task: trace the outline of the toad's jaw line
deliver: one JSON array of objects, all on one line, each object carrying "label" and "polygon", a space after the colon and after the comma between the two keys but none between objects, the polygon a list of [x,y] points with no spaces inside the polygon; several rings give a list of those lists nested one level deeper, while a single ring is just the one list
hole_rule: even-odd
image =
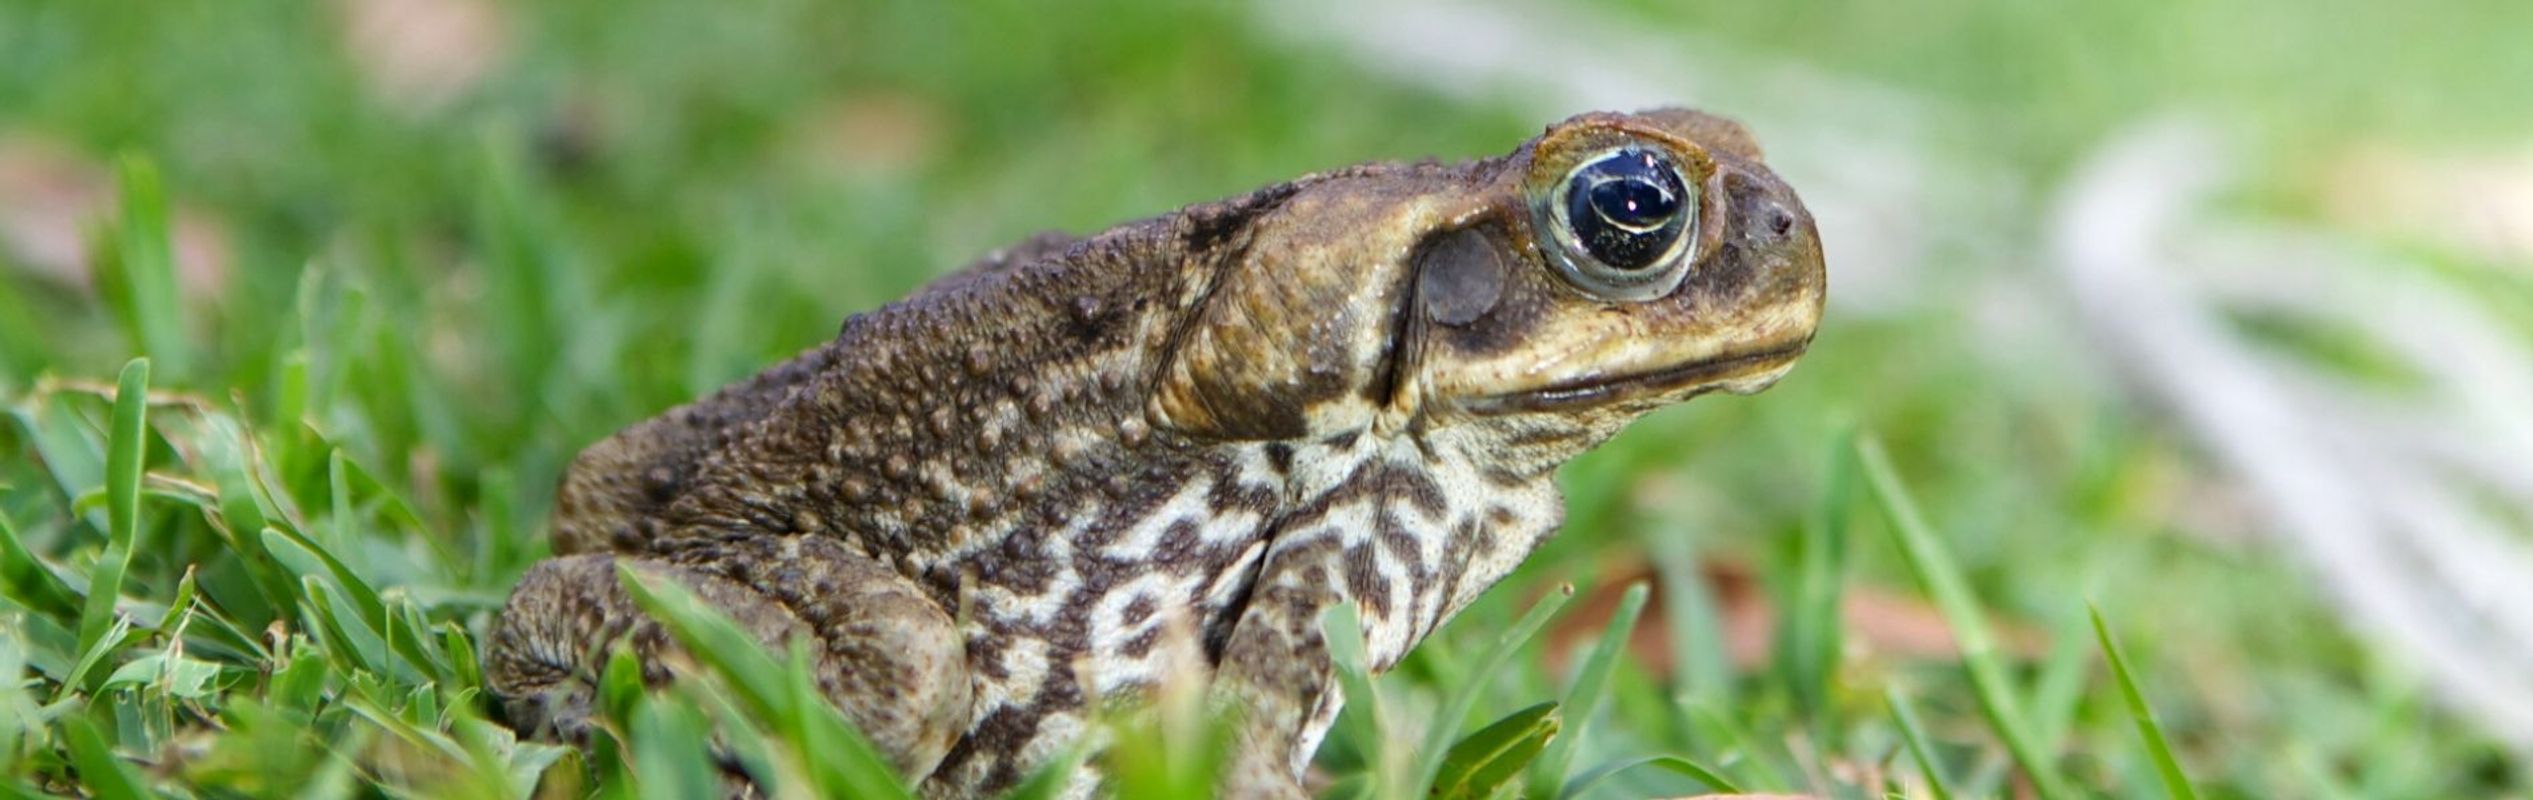
[{"label": "toad's jaw line", "polygon": [[1658,393],[1691,386],[1717,386],[1742,377],[1783,370],[1807,350],[1809,338],[1791,345],[1697,361],[1653,371],[1609,377],[1596,376],[1559,383],[1536,389],[1470,399],[1460,403],[1461,410],[1479,415],[1548,411],[1583,405],[1606,403],[1649,393]]}]

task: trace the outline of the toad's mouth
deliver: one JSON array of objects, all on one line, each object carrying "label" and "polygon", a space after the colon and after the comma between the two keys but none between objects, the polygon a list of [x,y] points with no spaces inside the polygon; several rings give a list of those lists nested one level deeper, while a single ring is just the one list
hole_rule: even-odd
[{"label": "toad's mouth", "polygon": [[[1710,358],[1644,372],[1612,376],[1594,375],[1563,381],[1534,389],[1470,399],[1459,404],[1468,413],[1487,415],[1560,410],[1580,406],[1602,405],[1695,387],[1693,394],[1727,387],[1739,392],[1757,391],[1789,368],[1809,347],[1809,337],[1790,344]],[[1747,389],[1734,384],[1748,384]]]}]

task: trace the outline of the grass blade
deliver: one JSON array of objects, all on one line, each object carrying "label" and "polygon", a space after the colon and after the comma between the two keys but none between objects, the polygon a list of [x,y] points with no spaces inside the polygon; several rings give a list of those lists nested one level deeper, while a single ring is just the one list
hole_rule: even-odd
[{"label": "grass blade", "polygon": [[1669,627],[1680,695],[1697,698],[1701,702],[1719,707],[1735,707],[1734,671],[1723,635],[1722,613],[1712,585],[1702,575],[1693,545],[1686,536],[1655,536],[1646,541],[1665,594],[1665,618]]},{"label": "grass blade", "polygon": [[144,358],[131,360],[122,370],[114,405],[108,443],[105,485],[109,525],[107,549],[95,566],[78,629],[78,646],[84,653],[96,647],[112,625],[116,603],[132,553],[137,530],[146,432],[146,395],[151,362]]},{"label": "grass blade", "polygon": [[159,172],[151,160],[129,155],[120,161],[122,220],[115,230],[116,262],[128,301],[125,307],[130,326],[143,353],[161,362],[169,375],[187,375],[188,354],[172,256],[167,207]]},{"label": "grass blade", "polygon": [[809,762],[822,790],[832,796],[912,800],[912,795],[895,770],[856,728],[849,724],[818,687],[807,648],[795,641],[790,649],[786,683],[791,711],[786,715],[789,728],[784,730],[795,753]]},{"label": "grass blade", "polygon": [[1601,637],[1579,670],[1563,704],[1572,723],[1564,735],[1550,741],[1548,750],[1530,769],[1529,794],[1536,797],[1552,796],[1566,779],[1568,770],[1583,735],[1608,699],[1610,679],[1649,594],[1646,584],[1638,583],[1627,588]]},{"label": "grass blade", "polygon": [[[2052,637],[2047,653],[2031,672],[2031,679],[2025,682],[2026,690],[2022,695],[2029,730],[2033,732],[2037,748],[2044,752],[2061,752],[2066,748],[2078,711],[2084,703],[2092,661],[2081,637],[2073,636]],[[2050,630],[2060,630],[2061,626],[2051,625]]]},{"label": "grass blade", "polygon": [[68,618],[80,613],[82,598],[26,547],[17,530],[4,512],[0,512],[0,591],[5,591],[5,596],[36,611],[57,617]]},{"label": "grass blade", "polygon": [[75,715],[61,719],[60,730],[82,784],[89,793],[102,800],[141,800],[152,797],[142,776],[128,764],[114,754],[103,733],[87,718]]},{"label": "grass blade", "polygon": [[1896,686],[1885,686],[1885,700],[1896,720],[1907,749],[1926,781],[1934,800],[1950,800],[1949,780],[1934,756],[1932,745],[1925,733],[1912,704],[1901,694]]},{"label": "grass blade", "polygon": [[748,633],[672,578],[645,574],[619,562],[617,575],[638,606],[659,622],[694,660],[721,678],[751,718],[761,722],[784,741],[828,792],[851,797],[911,799],[912,795],[876,751],[816,689],[803,654],[795,650],[789,670]]},{"label": "grass blade", "polygon": [[1321,618],[1322,632],[1346,703],[1340,710],[1339,722],[1353,739],[1371,748],[1366,772],[1372,791],[1380,797],[1403,793],[1398,781],[1402,765],[1398,762],[1401,748],[1380,746],[1386,739],[1387,725],[1382,713],[1380,700],[1371,683],[1365,639],[1357,607],[1350,603],[1338,603],[1326,610]]},{"label": "grass blade", "polygon": [[112,649],[129,639],[134,620],[127,616],[117,615],[97,646],[79,650],[78,659],[56,688],[53,698],[57,702],[69,699],[74,693],[86,690],[89,683],[89,676],[107,661]]},{"label": "grass blade", "polygon": [[2094,631],[2114,674],[2124,700],[2170,797],[2176,800],[2196,800],[2196,793],[2174,754],[2154,712],[2135,682],[2123,652],[2116,639],[2109,631],[2098,608],[2088,604],[2088,610]]},{"label": "grass blade", "polygon": [[1923,586],[1956,637],[1962,661],[1985,716],[2032,783],[2037,794],[2045,800],[2070,796],[2050,760],[2041,752],[2023,714],[1987,626],[1967,582],[1904,488],[1879,441],[1869,437],[1860,440],[1855,450],[1870,488],[1884,510],[1907,564]]},{"label": "grass blade", "polygon": [[[57,489],[64,497],[77,498],[95,491],[105,483],[105,444],[90,425],[84,424],[83,415],[69,393],[55,393],[48,396],[38,395],[10,410],[10,414]],[[110,525],[101,508],[81,507],[73,508],[73,514],[99,530]]]},{"label": "grass blade", "polygon": [[1808,716],[1813,733],[1833,749],[1840,726],[1830,723],[1830,684],[1836,672],[1843,647],[1843,593],[1851,547],[1850,524],[1856,478],[1853,460],[1843,455],[1853,444],[1855,433],[1851,427],[1839,432],[1831,458],[1831,472],[1819,515],[1796,540],[1796,583],[1792,601],[1786,604],[1777,644],[1786,683],[1798,707]]},{"label": "grass blade", "polygon": [[710,755],[712,748],[710,727],[701,710],[685,697],[669,692],[654,702],[644,703],[633,711],[629,726],[636,795],[644,800],[709,797],[721,793],[720,774]]},{"label": "grass blade", "polygon": [[1086,743],[1077,743],[1035,770],[1006,796],[1004,800],[1058,800],[1079,770],[1090,758],[1091,750]]},{"label": "grass blade", "polygon": [[1572,585],[1561,585],[1540,600],[1500,637],[1495,646],[1482,656],[1477,668],[1468,673],[1436,715],[1419,756],[1419,766],[1414,773],[1416,786],[1431,787],[1438,776],[1459,722],[1466,717],[1481,693],[1512,653],[1520,651],[1525,643],[1573,596]]},{"label": "grass blade", "polygon": [[1654,767],[1685,776],[1705,784],[1709,789],[1722,794],[1741,794],[1743,789],[1714,770],[1678,756],[1656,755],[1617,760],[1597,766],[1578,775],[1567,783],[1557,796],[1561,798],[1577,797],[1595,785],[1620,773],[1641,767]]},{"label": "grass blade", "polygon": [[785,684],[780,663],[756,640],[698,598],[684,586],[667,577],[639,571],[619,561],[618,577],[638,607],[665,626],[666,630],[698,663],[729,678],[737,697],[752,715],[767,719],[777,719],[783,706]]},{"label": "grass blade", "polygon": [[278,527],[267,527],[261,533],[260,540],[267,554],[303,580],[331,578],[330,585],[341,590],[363,622],[374,627],[382,623],[386,616],[384,600],[370,584],[326,548],[290,529]]},{"label": "grass blade", "polygon": [[1536,704],[1516,711],[1482,728],[1455,744],[1444,758],[1440,775],[1429,794],[1434,797],[1476,800],[1491,797],[1537,758],[1562,727],[1558,703],[1551,701]]},{"label": "grass blade", "polygon": [[1705,699],[1692,694],[1682,693],[1672,697],[1672,705],[1684,730],[1692,731],[1693,738],[1705,750],[1724,754],[1722,763],[1729,764],[1751,784],[1773,787],[1793,786],[1795,782],[1787,776],[1800,770],[1779,757],[1766,746],[1765,740],[1753,735],[1743,723]]}]

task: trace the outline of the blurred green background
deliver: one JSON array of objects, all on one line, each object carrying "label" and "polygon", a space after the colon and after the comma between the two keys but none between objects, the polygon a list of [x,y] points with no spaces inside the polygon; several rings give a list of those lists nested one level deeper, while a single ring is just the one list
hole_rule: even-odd
[{"label": "blurred green background", "polygon": [[[1087,231],[1357,160],[1494,156],[1595,99],[1666,100],[1748,118],[1831,232],[1832,317],[1801,369],[1763,397],[1706,400],[1660,414],[1569,468],[1570,529],[1380,686],[1393,726],[1472,726],[1565,694],[1571,668],[1629,580],[1652,580],[1655,596],[1589,730],[1568,718],[1584,765],[1642,753],[1678,753],[1749,789],[1864,797],[1927,789],[1887,698],[1913,703],[1951,790],[1981,797],[2029,792],[1852,468],[1845,431],[1880,437],[1995,626],[2026,729],[2080,792],[2142,797],[2164,793],[2084,617],[2098,603],[2191,779],[2212,796],[2526,796],[2524,766],[2477,723],[2434,701],[2419,672],[2362,639],[2238,485],[2160,406],[2127,389],[2042,285],[2051,199],[2105,141],[2151,119],[2189,118],[2231,136],[2241,177],[2209,212],[2392,255],[2476,295],[2514,332],[2533,340],[2532,4],[2514,1],[1610,2],[1457,7],[1248,4],[354,0],[0,0],[0,463],[0,518],[14,531],[0,665],[25,678],[3,694],[0,757],[17,789],[101,788],[100,770],[187,795],[512,793],[543,779],[623,791],[608,768],[509,741],[475,722],[469,638],[542,546],[549,487],[578,446],[830,336],[838,322],[1035,230]],[[98,646],[69,602],[114,555],[106,497],[112,376],[146,353],[157,400],[123,596],[137,627]],[[1482,689],[1467,720],[1427,719],[1509,621],[1561,581],[1579,598]],[[2322,327],[2249,325],[2252,332],[2343,367],[2382,359]],[[1627,772],[1594,790],[1610,797],[1694,791],[1699,781],[1657,770]],[[1358,773],[1380,745],[1342,731],[1321,756],[1328,778]],[[347,601],[377,630],[328,630],[322,618]],[[2470,199],[2520,197],[2469,228]],[[1462,48],[1387,46],[1400,30]]]}]

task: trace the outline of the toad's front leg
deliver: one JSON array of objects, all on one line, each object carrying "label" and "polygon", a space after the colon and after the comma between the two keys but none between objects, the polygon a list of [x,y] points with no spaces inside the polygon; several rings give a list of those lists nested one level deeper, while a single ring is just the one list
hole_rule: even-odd
[{"label": "toad's front leg", "polygon": [[1228,705],[1240,724],[1222,783],[1226,797],[1297,798],[1306,796],[1297,779],[1344,702],[1334,682],[1334,668],[1320,624],[1322,613],[1349,598],[1338,562],[1341,550],[1333,540],[1321,540],[1322,545],[1271,549],[1248,603],[1223,650],[1216,678],[1217,702]]},{"label": "toad's front leg", "polygon": [[[1240,726],[1223,784],[1227,797],[1305,797],[1298,780],[1344,703],[1321,624],[1326,612],[1345,603],[1356,604],[1367,640],[1370,671],[1386,671],[1445,615],[1445,590],[1434,566],[1396,557],[1372,540],[1382,526],[1372,525],[1361,529],[1325,527],[1278,539],[1268,553],[1249,600],[1224,647],[1216,678],[1217,701],[1231,706]],[[1458,548],[1435,548],[1455,559],[1467,552]]]},{"label": "toad's front leg", "polygon": [[1224,785],[1228,795],[1251,797],[1303,797],[1298,779],[1344,702],[1320,623],[1325,613],[1343,603],[1353,603],[1362,621],[1368,669],[1377,674],[1390,668],[1420,641],[1510,571],[1556,530],[1563,514],[1554,483],[1544,480],[1498,486],[1479,503],[1452,504],[1438,486],[1467,476],[1436,474],[1394,460],[1370,462],[1349,471],[1338,487],[1279,523],[1249,598],[1222,651],[1217,670],[1216,695],[1243,719]]}]

